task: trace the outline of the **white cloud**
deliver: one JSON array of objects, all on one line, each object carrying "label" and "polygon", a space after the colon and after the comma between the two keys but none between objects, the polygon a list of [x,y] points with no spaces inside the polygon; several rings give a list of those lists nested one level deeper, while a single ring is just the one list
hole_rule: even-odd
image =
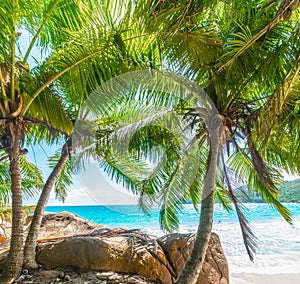
[{"label": "white cloud", "polygon": [[[49,199],[48,206],[59,206],[82,205],[104,205],[137,204],[137,197],[130,193],[125,189],[115,183],[108,178],[98,166],[96,163],[91,163],[85,167],[87,168],[79,174],[74,176],[74,182],[72,186],[68,189],[68,194],[66,198],[65,203],[63,203],[56,199],[54,191],[52,191]],[[35,205],[37,202],[37,198],[32,198],[24,201],[24,204],[29,205]]]}]

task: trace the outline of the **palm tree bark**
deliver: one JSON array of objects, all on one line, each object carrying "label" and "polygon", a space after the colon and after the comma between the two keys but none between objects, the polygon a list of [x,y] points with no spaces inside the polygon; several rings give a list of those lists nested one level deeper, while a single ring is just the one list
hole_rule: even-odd
[{"label": "palm tree bark", "polygon": [[209,124],[210,134],[210,150],[208,160],[208,167],[204,181],[200,214],[200,220],[194,243],[194,244],[188,259],[185,264],[175,283],[176,284],[195,284],[197,281],[203,264],[210,239],[213,221],[214,203],[214,191],[216,183],[216,174],[220,147],[222,138],[221,123],[219,116],[215,116],[212,120],[214,120]]},{"label": "palm tree bark", "polygon": [[21,178],[19,156],[19,150],[20,126],[18,122],[14,122],[14,123],[10,125],[10,138],[12,142],[11,148],[9,152],[10,168],[11,179],[12,195],[12,232],[10,244],[10,248],[3,272],[0,278],[0,283],[12,283],[20,274],[22,269],[23,261],[23,252],[24,230],[24,221],[22,205]]},{"label": "palm tree bark", "polygon": [[63,145],[61,156],[58,162],[53,170],[49,176],[45,184],[41,194],[34,212],[33,218],[30,227],[29,232],[26,239],[24,251],[24,263],[25,267],[30,268],[37,268],[38,266],[36,262],[36,244],[40,227],[41,225],[42,219],[46,206],[48,202],[51,191],[57,178],[61,173],[64,166],[69,156],[69,146],[68,141]]}]

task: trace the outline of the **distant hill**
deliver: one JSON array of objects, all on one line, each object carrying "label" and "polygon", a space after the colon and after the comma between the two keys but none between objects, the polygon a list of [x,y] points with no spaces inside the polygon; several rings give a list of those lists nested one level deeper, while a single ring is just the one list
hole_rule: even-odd
[{"label": "distant hill", "polygon": [[279,200],[282,202],[300,202],[300,179],[295,179],[297,180],[289,181],[285,182],[280,189],[282,194]]},{"label": "distant hill", "polygon": [[[300,178],[292,181],[288,181],[283,183],[280,189],[281,193],[281,195],[279,199],[280,202],[290,203],[295,202],[300,202]],[[246,196],[240,191],[236,191],[235,194],[241,202],[243,202],[248,203],[246,202],[262,203],[263,201],[260,196],[257,192],[250,193],[246,191],[247,194],[249,198]]]}]

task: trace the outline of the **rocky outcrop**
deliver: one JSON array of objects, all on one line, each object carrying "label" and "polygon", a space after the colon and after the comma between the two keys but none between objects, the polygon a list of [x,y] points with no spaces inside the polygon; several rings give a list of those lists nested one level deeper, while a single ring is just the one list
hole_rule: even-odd
[{"label": "rocky outcrop", "polygon": [[[170,234],[160,238],[134,230],[129,230],[107,226],[99,225],[67,212],[48,213],[44,216],[39,236],[37,252],[37,261],[45,267],[57,267],[58,271],[70,276],[73,283],[160,283],[171,284],[177,276],[187,259],[193,244],[194,238],[193,234]],[[196,284],[229,284],[229,275],[227,262],[217,235],[212,234],[203,267]],[[33,275],[23,275],[25,283],[31,277],[32,283],[49,283],[49,277],[56,278],[59,272],[46,269],[43,273],[37,272]],[[4,261],[9,247],[9,239],[0,244],[0,263]],[[3,235],[9,236],[10,227],[6,226],[3,231]],[[88,272],[65,271],[73,267]],[[29,217],[26,229],[31,221]],[[64,282],[69,277],[64,277]]]},{"label": "rocky outcrop", "polygon": [[[79,216],[78,215],[63,211],[58,213],[46,213],[43,217],[38,237],[41,242],[44,238],[46,240],[50,238],[68,237],[80,234],[83,235],[87,235],[98,229],[109,230],[113,227],[96,224]],[[26,227],[29,227],[30,221],[31,223],[32,216],[28,216],[26,220]]]},{"label": "rocky outcrop", "polygon": [[[80,217],[66,212],[55,214],[47,214],[43,220],[43,225],[40,234],[40,242],[38,246],[37,261],[43,265],[60,266],[70,266],[85,270],[115,271],[123,273],[140,275],[150,279],[155,279],[159,282],[167,284],[171,284],[174,280],[180,271],[191,250],[194,238],[193,234],[172,234],[159,238],[142,233],[135,230],[117,229],[107,226],[99,226]],[[225,284],[229,283],[229,275],[227,262],[218,237],[216,234],[212,234],[202,271],[201,272],[197,284]]]}]

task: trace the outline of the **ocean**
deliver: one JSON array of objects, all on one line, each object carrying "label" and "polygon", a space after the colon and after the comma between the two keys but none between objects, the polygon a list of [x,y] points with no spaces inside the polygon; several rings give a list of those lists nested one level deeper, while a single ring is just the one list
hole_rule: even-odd
[{"label": "ocean", "polygon": [[[236,273],[253,273],[266,274],[289,273],[300,273],[300,203],[296,204],[285,204],[293,215],[293,226],[289,225],[279,214],[275,209],[266,204],[246,204],[246,214],[254,233],[258,240],[258,247],[254,262],[250,262],[244,247],[237,217],[234,211],[229,213],[222,206],[216,205],[215,209],[213,231],[219,235],[223,248],[229,264],[230,271]],[[159,214],[158,210],[152,210],[147,216],[135,206],[131,205],[99,206],[48,206],[46,212],[53,212],[68,211],[81,216],[96,223],[131,229],[136,228],[158,236],[165,234],[160,228],[159,221]],[[198,224],[199,216],[191,204],[187,204],[181,214],[179,214],[180,224],[179,233],[190,233],[195,232]]]}]

